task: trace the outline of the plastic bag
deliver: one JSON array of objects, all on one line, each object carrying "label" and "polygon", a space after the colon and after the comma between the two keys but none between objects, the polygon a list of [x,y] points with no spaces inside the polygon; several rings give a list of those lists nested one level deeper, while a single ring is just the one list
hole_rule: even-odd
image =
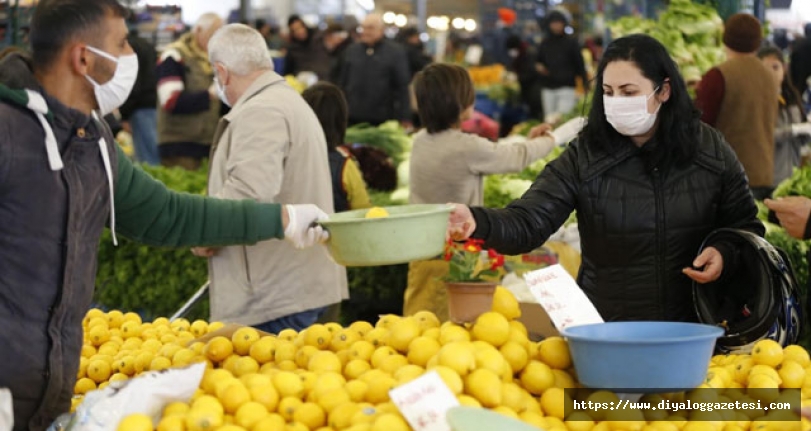
[{"label": "plastic bag", "polygon": [[206,367],[204,363],[198,363],[185,368],[171,369],[147,373],[129,380],[112,382],[106,388],[88,393],[72,419],[65,429],[72,431],[115,431],[120,421],[131,414],[145,414],[153,418],[153,423],[157,424],[165,406],[173,402],[188,402],[199,387]]},{"label": "plastic bag", "polygon": [[13,429],[14,421],[12,398],[10,390],[4,388],[0,388],[0,431],[10,431]]}]

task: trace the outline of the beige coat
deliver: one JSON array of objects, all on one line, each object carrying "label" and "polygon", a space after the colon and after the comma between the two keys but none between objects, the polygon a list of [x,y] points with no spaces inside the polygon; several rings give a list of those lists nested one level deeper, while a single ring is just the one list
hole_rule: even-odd
[{"label": "beige coat", "polygon": [[[276,73],[268,71],[252,84],[218,125],[212,153],[208,187],[208,195],[229,199],[253,199],[261,202],[290,204],[313,203],[329,213],[333,212],[331,177],[324,134],[315,114],[302,98]],[[349,297],[345,269],[331,261],[326,246],[320,245],[299,251],[286,241],[271,240],[248,246],[222,247],[209,263],[209,275],[211,282],[211,319],[253,325],[295,313],[336,303]]]}]

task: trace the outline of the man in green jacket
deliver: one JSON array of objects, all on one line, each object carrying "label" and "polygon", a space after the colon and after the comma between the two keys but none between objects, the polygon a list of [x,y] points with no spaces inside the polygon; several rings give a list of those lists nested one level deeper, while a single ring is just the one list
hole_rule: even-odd
[{"label": "man in green jacket", "polygon": [[105,224],[114,232],[147,244],[179,247],[220,246],[286,238],[299,248],[313,245],[327,237],[321,229],[309,226],[327,215],[314,205],[261,204],[254,201],[226,201],[172,192],[131,163],[114,142],[112,134],[100,118],[122,104],[132,88],[138,68],[137,59],[128,43],[124,9],[114,0],[42,0],[31,22],[31,58],[11,54],[0,63],[0,325],[1,387],[9,388],[13,394],[15,430],[45,430],[58,415],[69,409],[79,363],[82,334],[81,320],[91,304],[94,287],[98,242]]}]

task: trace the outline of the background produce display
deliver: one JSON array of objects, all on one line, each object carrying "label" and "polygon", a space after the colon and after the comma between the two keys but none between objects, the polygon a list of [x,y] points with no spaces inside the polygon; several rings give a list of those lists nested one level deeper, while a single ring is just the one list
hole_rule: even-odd
[{"label": "background produce display", "polygon": [[[517,319],[521,312],[514,296],[499,286],[491,309],[470,325],[440,324],[435,315],[424,311],[412,317],[384,315],[373,325],[362,320],[343,326],[334,323],[316,324],[300,332],[286,330],[276,336],[265,336],[246,326],[223,336],[223,323],[215,322],[158,319],[144,324],[137,314],[91,310],[84,319],[85,338],[72,407],[77,407],[88,392],[145,372],[203,362],[208,366],[197,392],[188,403],[176,402],[166,406],[158,423],[138,415],[126,418],[119,430],[214,430],[227,425],[231,431],[308,430],[398,431],[411,429],[390,400],[388,391],[431,371],[437,372],[462,405],[486,408],[549,431],[765,430],[794,428],[799,422],[772,422],[791,413],[753,409],[749,411],[654,410],[578,411],[565,414],[565,403],[571,402],[571,388],[577,401],[620,402],[616,393],[583,389],[578,382],[566,340],[554,336],[537,343],[529,341],[526,329]],[[708,366],[706,381],[699,388],[727,388],[721,391],[694,391],[644,396],[640,401],[656,404],[663,400],[674,402],[796,402],[796,395],[779,389],[801,389],[802,405],[811,404],[811,360],[806,350],[798,346],[782,347],[770,340],[758,342],[751,355],[714,356]],[[802,430],[811,429],[811,423],[803,419]]]},{"label": "background produce display", "polygon": [[714,7],[696,3],[689,0],[671,0],[667,8],[656,21],[633,16],[625,16],[609,24],[612,37],[617,38],[636,33],[648,34],[661,42],[678,64],[686,81],[698,81],[706,71],[725,60],[721,39],[723,32],[723,21]]}]

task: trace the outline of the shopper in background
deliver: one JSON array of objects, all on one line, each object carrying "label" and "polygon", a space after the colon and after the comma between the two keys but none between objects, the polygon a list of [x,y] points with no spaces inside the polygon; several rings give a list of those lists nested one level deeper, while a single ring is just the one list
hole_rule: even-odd
[{"label": "shopper in background", "polygon": [[[332,191],[326,142],[317,117],[299,94],[286,83],[285,79],[274,72],[271,58],[262,37],[256,30],[242,24],[230,24],[217,31],[209,45],[209,54],[223,102],[233,108],[219,122],[214,140],[208,185],[208,196],[236,200],[245,199],[265,203],[314,203],[329,213],[333,212]],[[349,298],[345,269],[332,261],[324,245],[300,251],[288,244],[276,241],[247,246],[194,249],[195,255],[209,257],[211,319],[250,325],[267,332],[276,333],[288,328],[301,330],[315,323],[328,306]]]},{"label": "shopper in background", "polygon": [[505,47],[512,61],[507,67],[516,74],[519,81],[521,102],[529,108],[530,117],[534,119],[538,119],[542,117],[541,90],[538,80],[538,74],[535,68],[534,60],[535,56],[529,44],[516,35],[512,35],[507,39]]},{"label": "shopper in background", "polygon": [[343,66],[345,53],[348,47],[354,42],[342,24],[335,23],[331,23],[324,31],[323,41],[329,54],[330,62],[329,76],[322,79],[337,85],[340,78],[340,74]]},{"label": "shopper in background", "polygon": [[[31,57],[13,53],[0,62],[0,171],[2,195],[0,206],[0,346],[4,362],[0,370],[0,385],[13,393],[14,431],[44,431],[60,415],[70,410],[83,340],[82,321],[92,302],[99,240],[106,225],[110,227],[114,243],[119,234],[148,245],[172,247],[219,246],[285,238],[300,248],[325,238],[309,225],[327,215],[313,205],[261,204],[250,200],[230,201],[174,192],[131,164],[100,117],[120,107],[131,90],[139,68],[137,58],[127,42],[126,11],[116,0],[41,0],[31,20]],[[263,265],[280,265],[269,261]]]},{"label": "shopper in background", "polygon": [[760,200],[771,195],[774,181],[775,132],[779,94],[772,74],[756,56],[762,40],[762,30],[759,21],[753,15],[737,13],[726,20],[723,36],[723,42],[726,48],[728,60],[708,71],[698,85],[695,104],[702,112],[702,121],[718,129],[733,148],[744,168],[748,177],[750,187],[756,199]]},{"label": "shopper in background", "polygon": [[384,23],[380,14],[370,14],[364,19],[359,42],[352,45],[346,50],[338,84],[345,93],[349,106],[349,125],[364,123],[378,125],[389,120],[400,120],[406,127],[410,127],[410,113],[408,60],[405,51],[396,43],[385,38],[384,31]]},{"label": "shopper in background", "polygon": [[285,45],[284,39],[280,36],[278,28],[270,25],[269,23],[262,19],[257,19],[255,22],[255,27],[265,39],[268,49],[275,51],[281,51]]},{"label": "shopper in background", "polygon": [[196,170],[209,155],[211,143],[222,108],[216,88],[213,82],[214,75],[208,57],[207,49],[210,38],[223,24],[223,20],[215,13],[206,13],[199,18],[192,30],[170,45],[161,53],[157,67],[158,89],[158,134],[160,155],[164,166],[178,166],[188,170]]},{"label": "shopper in background", "polygon": [[[549,153],[558,144],[565,144],[577,134],[578,128],[566,136],[555,137],[548,133],[552,126],[542,125],[533,129],[530,140],[512,145],[499,145],[482,137],[461,132],[461,124],[472,115],[475,96],[472,80],[463,67],[447,64],[432,64],[415,76],[414,87],[420,118],[426,128],[415,135],[410,163],[409,204],[440,204],[456,202],[479,206],[484,204],[484,175],[518,172]],[[441,277],[447,274],[448,264],[443,259],[426,260],[409,264],[408,286],[405,293],[404,314],[408,316],[426,308],[445,320],[448,314]]]},{"label": "shopper in background", "polygon": [[160,165],[161,160],[158,148],[157,119],[157,78],[156,71],[157,55],[154,47],[148,42],[139,36],[137,28],[132,27],[128,37],[128,42],[137,56],[139,65],[138,74],[133,88],[127,100],[119,110],[124,127],[129,130],[132,136],[136,161],[154,166]]},{"label": "shopper in background", "polygon": [[319,79],[328,79],[330,73],[331,59],[327,48],[324,43],[323,35],[316,34],[315,30],[307,26],[299,15],[293,15],[288,20],[288,26],[290,34],[290,41],[288,45],[284,63],[284,75],[297,75],[302,72],[311,72],[316,74]]},{"label": "shopper in background", "polygon": [[783,53],[778,48],[768,47],[760,50],[758,56],[773,74],[780,95],[775,133],[774,176],[773,183],[774,187],[792,175],[793,169],[801,165],[801,149],[811,141],[811,126],[807,123],[804,109],[797,90],[792,84],[785,65]]},{"label": "shopper in background", "polygon": [[[811,23],[805,24],[805,38],[794,47],[790,57],[790,74],[792,82],[795,84],[801,96],[805,95],[810,86],[809,79],[811,79]],[[805,105],[811,105],[811,100],[807,100]]]},{"label": "shopper in background", "polygon": [[332,181],[332,193],[335,212],[339,212],[372,207],[368,192],[358,165],[349,152],[344,149],[348,117],[348,108],[346,99],[339,87],[329,83],[321,82],[305,90],[302,95],[304,99],[310,106],[318,118],[325,135]]},{"label": "shopper in background", "polygon": [[397,36],[399,41],[402,45],[406,52],[409,64],[410,78],[412,78],[420,71],[432,62],[431,57],[426,54],[424,44],[420,38],[420,33],[418,29],[414,27],[409,27],[400,31]]},{"label": "shopper in background", "polygon": [[543,112],[547,122],[553,122],[561,116],[569,114],[576,106],[577,100],[576,87],[578,78],[582,79],[582,85],[588,90],[589,83],[582,54],[577,39],[565,33],[568,22],[567,18],[561,11],[553,10],[547,18],[547,37],[543,39],[538,49],[536,69],[540,76],[542,91]]},{"label": "shopper in background", "polygon": [[733,151],[717,131],[701,123],[676,64],[661,43],[646,35],[633,35],[615,40],[607,48],[597,72],[594,97],[588,121],[578,139],[567,147],[563,154],[546,166],[527,192],[502,210],[458,205],[451,215],[448,235],[455,240],[484,239],[484,246],[509,255],[529,252],[542,244],[576,211],[580,229],[582,260],[577,282],[606,321],[629,320],[695,321],[697,317],[693,305],[692,282],[708,283],[736,270],[736,249],[727,243],[708,243],[701,254],[695,256],[708,234],[719,228],[738,228],[763,236],[764,228],[757,218],[757,208],[748,189],[746,176]]}]

